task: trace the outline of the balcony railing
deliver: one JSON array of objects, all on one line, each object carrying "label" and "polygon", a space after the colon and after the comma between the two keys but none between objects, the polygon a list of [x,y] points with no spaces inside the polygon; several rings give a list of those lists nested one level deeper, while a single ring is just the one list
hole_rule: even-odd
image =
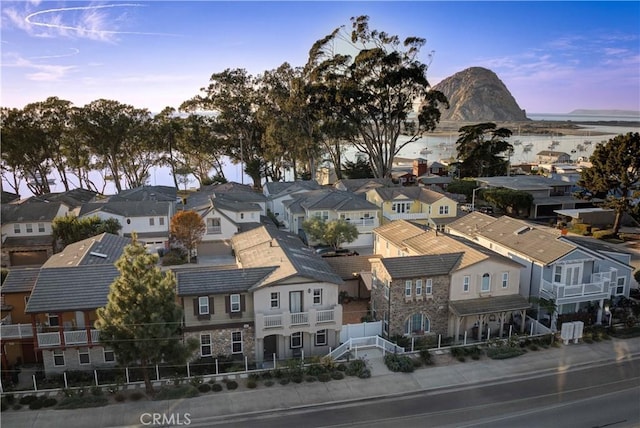
[{"label": "balcony railing", "polygon": [[258,338],[271,334],[271,330],[278,334],[286,334],[286,330],[293,329],[297,331],[308,329],[311,331],[317,328],[326,328],[332,324],[342,324],[342,305],[336,305],[333,309],[323,310],[311,309],[307,312],[299,312],[295,313],[285,312],[279,314],[267,315],[258,313],[255,320],[256,330]]},{"label": "balcony railing", "polygon": [[542,283],[542,291],[551,297],[556,299],[556,303],[562,304],[562,299],[573,299],[577,297],[586,297],[594,299],[607,298],[610,293],[610,286],[615,278],[615,272],[604,272],[602,273],[596,273],[591,276],[591,281],[586,283],[571,285],[543,280]]},{"label": "balcony railing", "polygon": [[4,324],[0,326],[0,336],[2,339],[33,338],[33,326],[30,324]]},{"label": "balcony railing", "polygon": [[208,226],[207,229],[207,234],[220,234],[222,233],[222,229],[221,226]]},{"label": "balcony railing", "polygon": [[400,219],[409,220],[420,220],[429,218],[429,213],[389,213],[385,212],[383,216],[389,220],[402,220]]},{"label": "balcony railing", "polygon": [[[73,330],[61,332],[64,336],[64,341],[65,345],[84,345],[89,344],[87,334],[87,330]],[[46,333],[38,333],[37,337],[38,339],[38,345],[40,348],[60,346],[62,345],[61,335],[60,332],[50,332]],[[99,343],[99,330],[90,330],[91,343]]]}]

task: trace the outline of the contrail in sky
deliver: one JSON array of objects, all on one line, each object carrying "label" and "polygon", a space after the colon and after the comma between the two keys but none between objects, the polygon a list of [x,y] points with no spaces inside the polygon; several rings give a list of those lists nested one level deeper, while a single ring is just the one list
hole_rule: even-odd
[{"label": "contrail in sky", "polygon": [[34,22],[30,20],[39,15],[61,12],[83,10],[90,10],[121,7],[143,7],[146,5],[140,4],[128,4],[123,4],[100,5],[90,6],[69,7],[43,10],[29,14],[25,17],[25,21],[31,25],[62,30],[70,30],[80,32],[108,35],[122,34],[139,35],[152,35],[177,36],[177,34],[146,32],[110,31],[112,30],[99,30],[81,27],[70,26],[61,24],[41,22]]}]

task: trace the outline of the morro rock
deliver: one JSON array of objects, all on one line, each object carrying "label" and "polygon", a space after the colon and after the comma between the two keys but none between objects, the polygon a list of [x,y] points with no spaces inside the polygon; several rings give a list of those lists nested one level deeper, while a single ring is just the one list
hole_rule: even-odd
[{"label": "morro rock", "polygon": [[525,111],[520,108],[512,95],[504,84],[493,71],[480,67],[471,67],[455,74],[445,79],[432,88],[441,91],[449,99],[450,109],[441,109],[441,120],[472,122],[500,122],[523,121],[528,120]]}]

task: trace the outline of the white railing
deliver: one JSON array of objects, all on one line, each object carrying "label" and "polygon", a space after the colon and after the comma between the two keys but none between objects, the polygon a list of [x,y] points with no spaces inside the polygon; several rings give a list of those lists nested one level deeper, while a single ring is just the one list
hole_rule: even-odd
[{"label": "white railing", "polygon": [[[89,343],[86,330],[63,331],[65,345],[83,345]],[[39,348],[58,346],[62,344],[60,332],[50,332],[48,333],[38,333],[37,337],[38,339],[38,344]],[[90,331],[91,343],[99,343],[99,330],[92,329]]]},{"label": "white railing", "polygon": [[282,316],[283,315],[280,314],[276,315],[268,315],[264,316],[264,327],[267,328],[282,327],[283,323],[282,322]]},{"label": "white railing", "polygon": [[91,332],[91,339],[92,343],[96,343],[100,342],[100,332],[101,331],[92,329]]},{"label": "white railing", "polygon": [[33,326],[30,324],[6,324],[0,325],[0,337],[3,339],[28,338],[33,337]]},{"label": "white railing", "polygon": [[404,353],[405,349],[379,336],[372,336],[368,337],[351,338],[346,342],[342,344],[327,355],[332,358],[337,359],[343,356],[344,354],[352,349],[360,349],[376,347],[382,349],[386,352],[395,353]]},{"label": "white railing", "polygon": [[208,227],[207,228],[207,234],[220,234],[222,233],[222,229],[221,226],[210,226]]},{"label": "white railing", "polygon": [[38,346],[41,347],[60,346],[61,342],[60,332],[52,332],[50,333],[38,333],[37,337],[38,341]]},{"label": "white railing", "polygon": [[390,220],[402,220],[400,219],[409,220],[415,220],[428,219],[430,214],[426,213],[393,213],[395,214],[389,213],[383,213],[384,217]]},{"label": "white railing", "polygon": [[318,323],[329,322],[333,322],[334,320],[334,310],[320,310],[316,312],[316,320]]},{"label": "white railing", "polygon": [[378,223],[376,218],[365,218],[361,219],[347,220],[347,222],[356,226],[365,227],[377,227]]},{"label": "white railing", "polygon": [[65,344],[69,345],[84,344],[88,343],[86,330],[76,330],[74,331],[64,331]]},{"label": "white railing", "polygon": [[559,299],[581,297],[602,298],[606,298],[609,293],[609,287],[612,280],[612,276],[615,277],[615,272],[609,272],[595,273],[591,275],[591,281],[587,283],[571,285],[543,280],[542,283],[542,291],[547,293],[551,298]]},{"label": "white railing", "polygon": [[291,313],[291,320],[290,324],[292,325],[296,325],[309,324],[309,313],[307,312],[299,312],[297,313]]}]

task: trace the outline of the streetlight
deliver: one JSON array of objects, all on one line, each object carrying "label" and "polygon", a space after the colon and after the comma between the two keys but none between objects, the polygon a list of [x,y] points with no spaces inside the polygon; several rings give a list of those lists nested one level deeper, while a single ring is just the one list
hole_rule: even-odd
[{"label": "streetlight", "polygon": [[475,210],[475,197],[476,191],[482,188],[483,187],[479,187],[474,189],[473,189],[472,193],[472,197],[471,212],[474,212]]}]

